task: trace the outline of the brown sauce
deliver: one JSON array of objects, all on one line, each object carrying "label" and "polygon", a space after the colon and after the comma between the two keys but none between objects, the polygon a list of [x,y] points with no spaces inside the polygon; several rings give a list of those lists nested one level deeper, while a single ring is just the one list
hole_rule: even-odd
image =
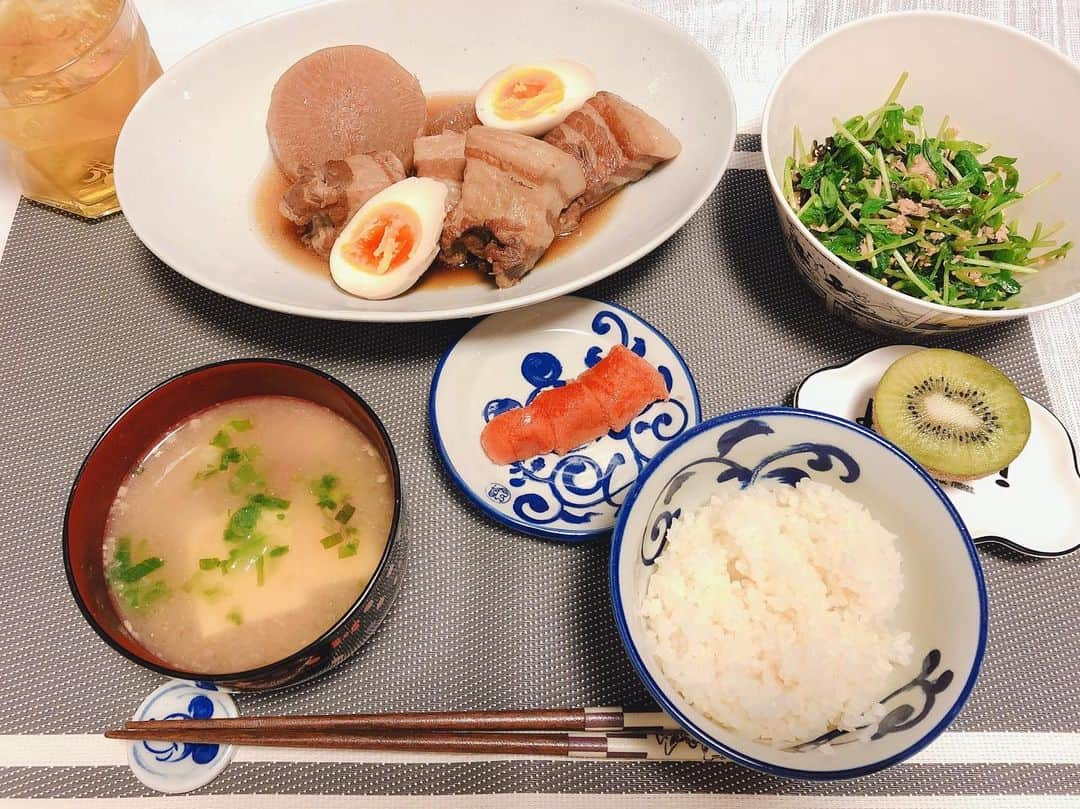
[{"label": "brown sauce", "polygon": [[289,185],[289,181],[271,157],[257,180],[254,207],[255,219],[257,230],[269,246],[279,255],[293,265],[329,278],[329,262],[305,246],[298,235],[294,224],[280,214],[279,203]]},{"label": "brown sauce", "polygon": [[[271,158],[257,180],[254,206],[256,229],[274,251],[291,264],[329,278],[329,262],[305,246],[297,233],[294,225],[279,213],[279,202],[290,183]],[[531,272],[535,272],[549,262],[569,253],[603,227],[611,215],[619,195],[615,195],[583,214],[578,228],[571,233],[557,237]],[[412,290],[437,290],[474,285],[482,285],[494,288],[494,284],[484,272],[472,267],[459,267],[436,261],[416,284]],[[427,97],[427,111],[429,120],[449,107],[474,100],[472,94],[433,94]]]},{"label": "brown sauce", "polygon": [[418,290],[438,290],[477,285],[486,285],[495,288],[494,282],[487,278],[485,272],[481,269],[469,266],[456,266],[437,259],[411,289]]},{"label": "brown sauce", "polygon": [[550,261],[554,260],[571,252],[603,228],[617,206],[617,201],[620,192],[617,192],[586,212],[581,217],[578,227],[570,233],[558,236],[548,248],[536,266],[539,267]]}]

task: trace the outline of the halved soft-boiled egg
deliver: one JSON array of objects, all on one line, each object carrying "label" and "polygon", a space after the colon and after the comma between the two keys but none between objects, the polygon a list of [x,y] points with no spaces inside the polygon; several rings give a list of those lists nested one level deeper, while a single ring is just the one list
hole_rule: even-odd
[{"label": "halved soft-boiled egg", "polygon": [[555,127],[596,93],[597,87],[594,73],[586,66],[575,62],[557,60],[532,64],[514,64],[494,75],[480,89],[476,98],[476,114],[484,125],[539,137]]},{"label": "halved soft-boiled egg", "polygon": [[368,299],[384,299],[396,296],[412,287],[437,256],[445,213],[446,185],[431,178],[410,177],[393,184],[378,193],[362,206],[346,225],[333,245],[330,255],[331,274],[336,284],[349,293]]}]

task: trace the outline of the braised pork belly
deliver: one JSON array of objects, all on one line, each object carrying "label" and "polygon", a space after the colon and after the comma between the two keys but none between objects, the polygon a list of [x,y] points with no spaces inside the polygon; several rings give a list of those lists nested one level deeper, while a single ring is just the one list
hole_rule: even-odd
[{"label": "braised pork belly", "polygon": [[565,152],[537,138],[478,125],[466,133],[465,152],[466,163],[460,201],[447,218],[441,241],[441,258],[451,264],[482,262],[501,289],[514,285],[534,266],[557,235],[559,215],[570,202],[586,190],[585,176],[577,160]]},{"label": "braised pork belly", "polygon": [[316,170],[304,165],[298,168],[296,179],[282,197],[279,208],[282,215],[296,225],[304,243],[321,256],[327,256],[342,228],[361,206],[377,193],[405,177],[405,171],[400,160],[392,152],[375,152],[348,157],[343,160],[329,160]]},{"label": "braised pork belly", "polygon": [[433,178],[442,182],[447,188],[447,211],[452,210],[460,198],[466,163],[465,152],[466,134],[452,131],[445,131],[440,134],[417,138],[414,142],[414,169],[416,176]]},{"label": "braised pork belly", "polygon": [[559,231],[564,234],[576,228],[583,213],[601,202],[623,186],[640,179],[660,163],[672,159],[680,153],[681,145],[668,129],[642,110],[613,93],[600,91],[545,136],[545,141],[572,156],[579,164],[586,179],[586,190],[566,208],[559,220]]}]

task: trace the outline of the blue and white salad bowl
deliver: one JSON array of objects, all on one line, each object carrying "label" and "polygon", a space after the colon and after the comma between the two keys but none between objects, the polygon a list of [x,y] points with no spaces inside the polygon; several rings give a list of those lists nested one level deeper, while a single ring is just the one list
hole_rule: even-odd
[{"label": "blue and white salad bowl", "polygon": [[[937,484],[908,456],[870,431],[838,417],[812,411],[778,407],[737,412],[706,421],[670,441],[643,472],[618,514],[612,541],[610,583],[616,623],[630,659],[653,697],[691,736],[731,760],[760,771],[785,777],[826,780],[863,776],[899,762],[925,747],[951,723],[967,700],[979,672],[987,636],[987,594],[975,548],[959,515]],[[642,624],[641,607],[654,562],[665,552],[667,529],[681,513],[703,506],[720,487],[747,487],[764,480],[795,486],[803,478],[828,483],[867,507],[875,518],[896,535],[903,563],[904,587],[896,623],[910,631],[914,653],[910,664],[895,671],[889,688],[880,697],[886,712],[876,725],[851,733],[832,731],[783,750],[734,733],[689,704],[665,676]]]}]

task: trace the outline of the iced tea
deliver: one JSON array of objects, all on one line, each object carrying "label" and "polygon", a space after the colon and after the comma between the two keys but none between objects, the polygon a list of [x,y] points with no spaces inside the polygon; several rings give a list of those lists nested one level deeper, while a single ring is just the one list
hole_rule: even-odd
[{"label": "iced tea", "polygon": [[134,6],[125,0],[0,0],[0,137],[11,145],[13,162],[26,197],[88,217],[98,217],[119,210],[113,183],[113,161],[117,136],[130,109],[146,87],[162,72]]}]

